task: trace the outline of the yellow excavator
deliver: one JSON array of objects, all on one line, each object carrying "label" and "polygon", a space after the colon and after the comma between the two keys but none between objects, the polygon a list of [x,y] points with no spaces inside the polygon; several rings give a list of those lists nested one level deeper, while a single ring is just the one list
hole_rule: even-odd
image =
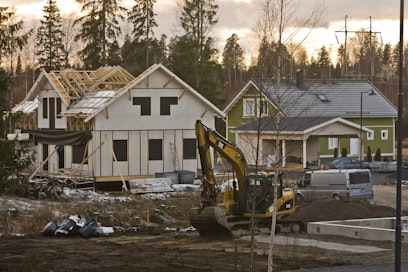
[{"label": "yellow excavator", "polygon": [[[277,189],[277,231],[282,230],[293,232],[303,231],[303,222],[282,219],[286,216],[292,214],[295,210],[295,195],[292,189],[283,189],[282,175],[267,171],[263,172],[247,173],[247,163],[243,152],[235,145],[231,143],[216,131],[204,125],[201,121],[197,119],[195,128],[202,170],[202,187],[200,205],[191,209],[190,214],[190,222],[199,232],[201,236],[223,236],[227,235],[237,237],[250,234],[252,228],[255,234],[262,233],[270,233],[273,211],[274,190]],[[221,198],[217,185],[213,169],[212,156],[210,147],[232,165],[234,180],[232,188],[227,189]],[[274,188],[274,179],[277,179],[277,188]],[[251,218],[255,219],[252,224]]]}]

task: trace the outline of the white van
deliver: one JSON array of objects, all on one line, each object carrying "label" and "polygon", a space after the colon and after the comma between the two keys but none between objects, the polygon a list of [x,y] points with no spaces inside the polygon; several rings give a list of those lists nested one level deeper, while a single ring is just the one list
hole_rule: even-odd
[{"label": "white van", "polygon": [[304,202],[309,202],[324,198],[332,198],[345,201],[356,200],[365,200],[373,198],[372,181],[371,171],[368,169],[345,169],[339,170],[327,170],[309,171],[305,172],[304,178],[299,183],[295,189],[296,195],[296,201],[299,206]]}]

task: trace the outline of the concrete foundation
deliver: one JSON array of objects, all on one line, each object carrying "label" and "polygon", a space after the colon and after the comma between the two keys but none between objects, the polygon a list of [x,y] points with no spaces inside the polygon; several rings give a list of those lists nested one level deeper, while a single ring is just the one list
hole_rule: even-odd
[{"label": "concrete foundation", "polygon": [[[395,225],[396,217],[389,217],[385,218],[360,219],[336,221],[314,222],[307,223],[307,232],[311,234],[317,234],[338,235],[358,239],[381,241],[395,241]],[[401,240],[402,243],[408,243],[408,217],[402,217],[401,220],[402,227]]]}]

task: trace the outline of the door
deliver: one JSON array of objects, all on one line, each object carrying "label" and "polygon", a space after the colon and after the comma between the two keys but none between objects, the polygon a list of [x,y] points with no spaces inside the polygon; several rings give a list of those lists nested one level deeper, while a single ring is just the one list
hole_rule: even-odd
[{"label": "door", "polygon": [[360,143],[360,139],[358,138],[350,138],[350,156],[354,156],[359,157],[360,151],[359,152]]}]

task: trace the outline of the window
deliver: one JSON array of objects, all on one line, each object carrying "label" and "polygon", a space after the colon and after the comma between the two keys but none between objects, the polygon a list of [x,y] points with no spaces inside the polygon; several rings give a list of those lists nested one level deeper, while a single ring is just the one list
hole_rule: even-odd
[{"label": "window", "polygon": [[381,130],[381,140],[388,140],[388,130]]},{"label": "window", "polygon": [[151,115],[151,98],[149,97],[133,97],[133,105],[137,105],[141,106],[140,114],[143,115]]},{"label": "window", "polygon": [[42,102],[43,106],[42,104],[43,108],[43,118],[46,119],[48,118],[48,100],[47,98],[43,98],[42,100],[43,104]]},{"label": "window", "polygon": [[163,156],[162,151],[162,139],[150,139],[149,142],[149,160],[162,160]]},{"label": "window", "polygon": [[330,150],[334,150],[332,149],[338,148],[338,138],[330,138],[329,136],[328,141],[328,149]]},{"label": "window", "polygon": [[56,108],[56,115],[59,120],[62,116],[60,115],[61,111],[61,98],[57,98],[56,103],[57,101]]},{"label": "window", "polygon": [[126,161],[128,160],[127,149],[127,140],[114,140],[113,143],[113,147],[114,151],[117,161]]},{"label": "window", "polygon": [[258,116],[259,114],[259,109],[260,111],[260,115],[263,116],[268,115],[268,102],[265,100],[259,100],[257,101],[258,111]]},{"label": "window", "polygon": [[183,139],[183,159],[196,159],[196,139]]},{"label": "window", "polygon": [[[78,164],[82,163],[83,159],[85,159],[88,155],[88,154],[85,143],[81,145],[74,145],[72,146],[73,150],[73,158],[72,163],[74,163]],[[87,159],[84,163],[85,164],[89,163],[88,162]]]},{"label": "window", "polygon": [[243,116],[246,117],[250,117],[254,116],[255,112],[254,113],[254,108],[255,104],[254,99],[243,99],[243,111],[244,109]]},{"label": "window", "polygon": [[371,132],[367,132],[367,136],[366,134],[367,140],[374,140],[374,130]]},{"label": "window", "polygon": [[160,115],[170,115],[170,111],[171,105],[177,105],[178,103],[178,98],[176,97],[161,97],[160,100]]}]

